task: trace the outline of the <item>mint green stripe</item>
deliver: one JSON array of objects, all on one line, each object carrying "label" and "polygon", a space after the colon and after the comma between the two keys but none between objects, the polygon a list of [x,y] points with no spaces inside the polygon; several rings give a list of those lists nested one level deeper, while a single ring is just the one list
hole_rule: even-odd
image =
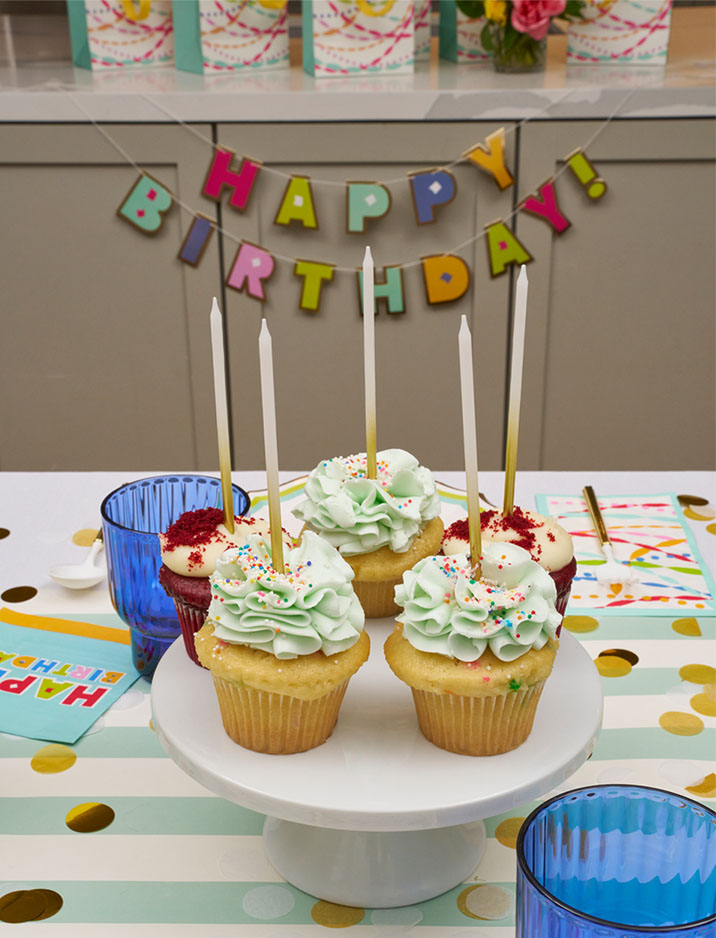
[{"label": "mint green stripe", "polygon": [[115,812],[115,820],[102,833],[108,835],[151,835],[155,834],[188,835],[258,835],[262,833],[264,816],[219,798],[203,797],[190,798],[174,797],[104,797],[86,793],[80,797],[0,798],[0,834],[13,835],[78,835],[66,826],[65,819],[68,812],[79,804],[91,801],[107,803]]},{"label": "mint green stripe", "polygon": [[[622,677],[611,678],[602,676],[601,680],[603,692],[606,697],[640,695],[663,696],[667,691],[681,683],[677,668],[651,669],[643,669],[636,665],[629,674]],[[664,710],[669,709],[668,702],[664,700]],[[694,694],[699,691],[695,687]]]},{"label": "mint green stripe", "polygon": [[[636,728],[603,730],[594,757],[602,759],[637,758],[672,758],[705,760],[712,758],[716,745],[716,729],[707,728],[697,735],[690,737],[677,737],[658,727],[638,727]],[[161,758],[166,756],[155,735],[148,727],[122,727],[118,728],[106,728],[99,732],[83,738],[72,747],[77,753],[79,758]],[[31,758],[42,745],[42,741],[25,739],[9,740],[0,738],[0,758]],[[664,700],[664,711],[674,709]]]},{"label": "mint green stripe", "polygon": [[[599,738],[592,759],[599,760],[637,759],[645,758],[658,759],[711,760],[716,749],[716,729],[706,728],[694,736],[677,736],[658,727],[652,727],[603,730]],[[674,709],[664,702],[664,711]]]},{"label": "mint green stripe", "polygon": [[[161,758],[166,756],[154,732],[147,727],[107,727],[96,733],[84,736],[71,747],[80,758]],[[29,739],[7,739],[0,736],[0,758],[10,758],[31,757],[41,748],[46,745],[46,741]]]},{"label": "mint green stripe", "polygon": [[[663,640],[677,640],[683,642],[692,641],[696,638],[707,639],[716,639],[716,618],[697,618],[702,636],[686,636],[675,632],[671,624],[682,618],[694,618],[690,616],[671,615],[667,617],[652,617],[650,612],[641,617],[632,616],[626,617],[594,615],[599,623],[597,629],[587,633],[571,633],[581,642],[587,642],[591,640],[612,640],[620,642],[630,640],[656,639]],[[584,614],[575,610],[574,616]]]},{"label": "mint green stripe", "polygon": [[[63,906],[51,920],[55,923],[86,922],[121,923],[177,923],[219,925],[224,924],[244,924],[315,925],[310,913],[317,900],[286,883],[135,882],[131,881],[88,882],[44,881],[23,881],[24,888],[46,888],[57,892],[63,897]],[[411,907],[422,912],[421,926],[462,926],[474,929],[513,925],[514,918],[502,919],[498,922],[477,920],[462,914],[457,905],[457,897],[472,884],[465,883],[437,898]],[[244,910],[243,901],[247,894],[266,886],[291,894],[295,903],[290,912],[281,916],[257,919]],[[510,892],[515,893],[515,883],[495,883]],[[370,924],[369,909],[359,924]]]}]

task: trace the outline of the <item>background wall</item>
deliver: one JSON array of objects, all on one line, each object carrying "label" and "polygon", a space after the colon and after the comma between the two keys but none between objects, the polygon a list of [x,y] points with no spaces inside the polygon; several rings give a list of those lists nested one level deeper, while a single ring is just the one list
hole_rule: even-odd
[{"label": "background wall", "polygon": [[[0,469],[205,469],[217,464],[208,323],[211,296],[219,296],[225,309],[235,469],[263,466],[256,338],[262,314],[269,319],[274,341],[281,464],[287,468],[309,468],[324,457],[363,449],[361,320],[354,275],[337,273],[316,314],[299,310],[300,280],[280,261],[263,304],[223,286],[237,243],[215,235],[196,270],[175,258],[191,219],[175,207],[154,238],[134,230],[114,214],[137,175],[91,125],[0,125],[0,195],[7,220],[2,245],[4,338],[0,348]],[[568,172],[557,181],[560,204],[573,226],[559,237],[544,222],[519,214],[515,231],[532,253],[520,466],[537,469],[704,469],[716,466],[714,222],[714,122],[704,119],[614,120],[588,152],[610,187],[606,197],[592,204]],[[503,192],[473,166],[456,167],[459,197],[440,212],[437,224],[417,229],[406,181],[392,186],[394,208],[363,235],[346,235],[344,189],[314,186],[320,231],[280,230],[272,224],[286,181],[263,173],[244,216],[201,197],[200,189],[211,158],[211,148],[181,126],[111,124],[111,133],[139,163],[182,198],[233,233],[282,254],[359,267],[365,243],[371,243],[378,268],[444,251],[474,236],[561,167],[561,157],[591,136],[599,121],[531,122],[506,138],[517,185]],[[406,313],[390,316],[381,304],[376,326],[379,447],[403,446],[436,470],[462,466],[456,344],[459,315],[466,312],[474,332],[481,467],[502,467],[513,275],[490,279],[483,238],[461,252],[473,275],[470,291],[457,303],[428,307],[419,266],[404,273]],[[406,121],[370,124],[196,124],[202,133],[281,170],[334,180],[390,178],[450,161],[500,125],[482,121]]]}]

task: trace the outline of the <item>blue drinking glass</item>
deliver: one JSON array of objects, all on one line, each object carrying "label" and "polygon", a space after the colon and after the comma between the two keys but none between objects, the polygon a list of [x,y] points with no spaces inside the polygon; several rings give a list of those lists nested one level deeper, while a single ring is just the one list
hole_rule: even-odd
[{"label": "blue drinking glass", "polygon": [[[158,572],[162,562],[158,534],[165,531],[184,511],[221,506],[221,484],[219,479],[197,475],[168,475],[142,479],[123,485],[106,496],[101,506],[111,599],[116,612],[130,628],[132,653],[135,668],[150,677],[162,655],[181,632],[173,599],[166,594],[158,581]],[[238,516],[244,515],[249,506],[249,495],[238,486],[232,485],[234,514]]]},{"label": "blue drinking glass", "polygon": [[574,790],[558,796],[538,807],[524,822],[517,841],[517,938],[713,938],[716,933],[716,814],[692,800],[665,791],[641,786],[605,785]]}]

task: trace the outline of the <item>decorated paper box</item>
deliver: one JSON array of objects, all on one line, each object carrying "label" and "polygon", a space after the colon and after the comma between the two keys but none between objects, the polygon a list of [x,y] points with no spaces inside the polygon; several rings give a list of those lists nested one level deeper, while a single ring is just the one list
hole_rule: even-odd
[{"label": "decorated paper box", "polygon": [[78,67],[99,70],[141,66],[172,66],[174,62],[174,42],[171,0],[85,0],[67,0],[67,4],[73,62]]},{"label": "decorated paper box", "polygon": [[414,0],[414,55],[415,61],[429,61],[431,48],[431,0]]},{"label": "decorated paper box", "polygon": [[173,0],[176,67],[181,70],[202,74],[210,74],[245,69],[289,67],[289,49],[287,4],[285,0],[181,0]]},{"label": "decorated paper box", "polygon": [[666,63],[670,26],[672,0],[599,0],[585,6],[582,12],[585,21],[570,23],[568,31],[567,60],[569,64],[616,64],[653,65]]},{"label": "decorated paper box", "polygon": [[306,72],[318,78],[352,76],[375,73],[412,73],[415,53],[414,20],[414,3],[410,0],[311,0],[302,4],[303,26],[303,67]]},{"label": "decorated paper box", "polygon": [[489,57],[482,44],[481,33],[487,21],[483,15],[471,16],[465,10],[470,10],[471,4],[459,4],[452,0],[442,0],[439,6],[439,57],[461,64],[474,62],[487,61]]}]

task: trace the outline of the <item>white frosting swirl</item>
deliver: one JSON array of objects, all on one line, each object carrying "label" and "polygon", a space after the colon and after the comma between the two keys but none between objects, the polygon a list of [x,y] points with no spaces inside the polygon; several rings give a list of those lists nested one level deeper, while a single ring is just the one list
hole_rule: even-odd
[{"label": "white frosting swirl", "polygon": [[259,536],[249,536],[246,546],[226,551],[217,561],[216,571],[211,577],[212,597],[207,617],[214,625],[214,637],[227,642],[245,645],[271,653],[281,660],[321,651],[328,655],[345,651],[358,641],[365,619],[363,610],[352,588],[353,570],[333,547],[316,534],[307,530],[298,546],[285,552],[285,574],[278,574],[271,565],[270,545]]},{"label": "white frosting swirl", "polygon": [[554,636],[562,618],[555,609],[556,591],[554,581],[530,556],[526,550],[511,544],[488,544],[483,551],[482,576],[478,581],[473,577],[467,554],[426,557],[403,575],[403,583],[395,587],[395,600],[404,610],[397,618],[403,625],[403,636],[417,649],[469,662],[477,660],[488,647],[501,661],[512,661],[534,648],[539,649]]},{"label": "white frosting swirl", "polygon": [[294,509],[294,514],[346,556],[369,553],[385,546],[398,553],[407,551],[426,523],[440,514],[440,500],[431,471],[419,465],[415,457],[401,449],[390,449],[377,453],[378,471],[376,480],[366,478],[366,454],[335,458],[321,462],[310,474],[305,486],[306,499]]}]

